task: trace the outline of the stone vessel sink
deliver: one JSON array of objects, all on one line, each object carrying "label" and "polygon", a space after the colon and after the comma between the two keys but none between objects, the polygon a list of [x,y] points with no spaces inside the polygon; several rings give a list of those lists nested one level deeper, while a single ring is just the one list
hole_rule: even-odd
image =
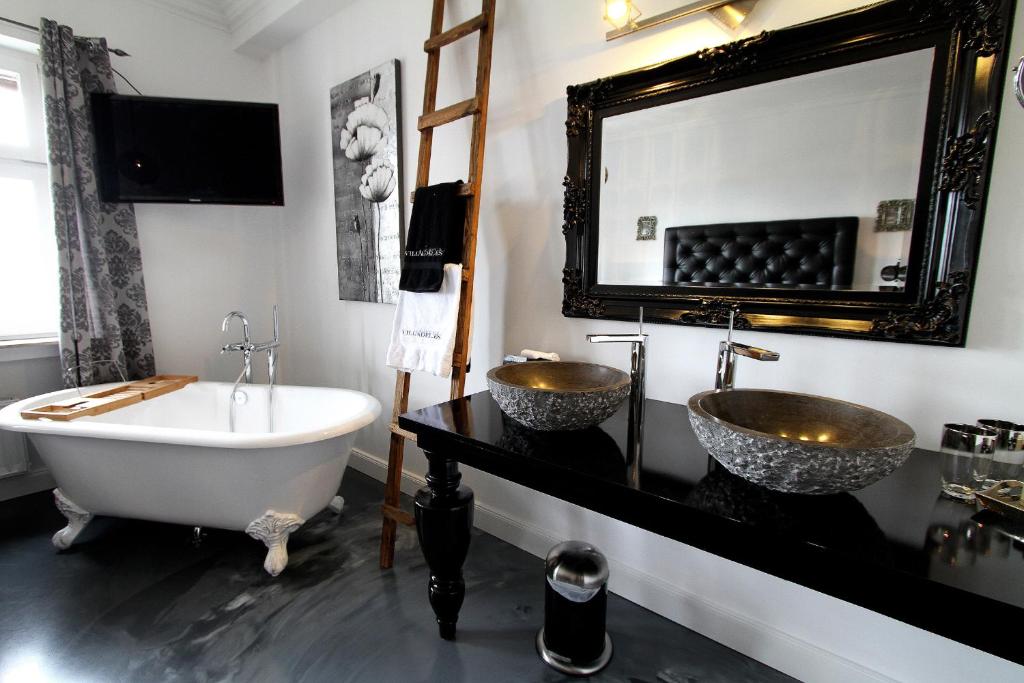
[{"label": "stone vessel sink", "polygon": [[885,413],[852,403],[811,395],[759,389],[733,389],[702,392],[690,398],[688,404],[690,421],[701,444],[729,471],[747,480],[777,491],[811,494],[830,494],[861,489],[887,476],[905,462],[914,446],[916,434],[907,424]]},{"label": "stone vessel sink", "polygon": [[628,396],[630,389],[630,376],[612,367],[589,363],[537,361],[511,364],[493,368],[486,374],[490,393],[503,411],[517,421],[533,429],[545,431],[580,430],[599,424],[611,416]]}]

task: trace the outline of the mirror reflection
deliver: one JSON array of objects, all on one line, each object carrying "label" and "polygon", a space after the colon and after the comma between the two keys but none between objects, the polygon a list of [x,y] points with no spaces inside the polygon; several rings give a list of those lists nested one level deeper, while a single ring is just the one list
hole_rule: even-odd
[{"label": "mirror reflection", "polygon": [[602,120],[598,258],[598,284],[901,291],[905,284],[911,243],[934,50],[930,48],[606,117]]}]

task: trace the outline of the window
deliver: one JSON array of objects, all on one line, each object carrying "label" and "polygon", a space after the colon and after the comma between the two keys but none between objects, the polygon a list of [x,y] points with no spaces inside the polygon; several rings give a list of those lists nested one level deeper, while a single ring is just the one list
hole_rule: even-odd
[{"label": "window", "polygon": [[59,323],[58,269],[46,157],[45,129],[38,54],[0,46],[0,341],[56,336]]}]

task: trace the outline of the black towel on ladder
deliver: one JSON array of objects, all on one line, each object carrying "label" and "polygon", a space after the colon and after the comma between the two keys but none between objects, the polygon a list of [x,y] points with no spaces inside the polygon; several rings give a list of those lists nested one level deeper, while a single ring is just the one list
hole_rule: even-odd
[{"label": "black towel on ladder", "polygon": [[463,182],[458,181],[418,188],[415,193],[399,288],[411,292],[437,292],[441,289],[445,263],[462,263],[466,198],[457,194]]}]

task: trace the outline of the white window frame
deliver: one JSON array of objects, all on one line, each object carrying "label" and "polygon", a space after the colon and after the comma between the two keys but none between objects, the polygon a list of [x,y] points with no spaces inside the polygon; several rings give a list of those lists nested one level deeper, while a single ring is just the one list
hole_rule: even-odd
[{"label": "white window frame", "polygon": [[[34,54],[0,45],[0,70],[5,66],[15,65],[23,76],[20,86],[24,94],[26,106],[26,121],[44,121],[41,68],[38,53]],[[25,147],[5,145],[0,145],[0,159],[15,160],[46,165],[47,161],[47,149],[45,137],[45,126],[28,126],[29,144]]]},{"label": "white window frame", "polygon": [[[37,44],[9,34],[5,28],[0,38],[0,68],[15,68],[22,76],[20,86],[25,97],[27,121],[44,122],[41,67]],[[28,146],[0,145],[0,174],[9,177],[23,177],[37,180],[40,167],[47,168],[47,149],[45,124],[28,126]],[[0,335],[0,361],[52,356],[57,354],[57,329],[30,334],[14,335]],[[48,204],[39,208],[49,210],[50,195],[48,188],[39,198],[39,202]]]}]

